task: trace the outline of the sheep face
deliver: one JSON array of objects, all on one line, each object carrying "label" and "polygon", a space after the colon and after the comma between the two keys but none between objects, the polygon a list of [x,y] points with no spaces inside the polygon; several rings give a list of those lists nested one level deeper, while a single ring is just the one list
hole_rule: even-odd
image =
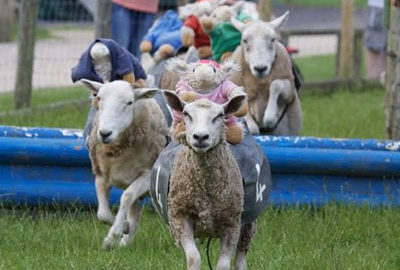
[{"label": "sheep face", "polygon": [[224,124],[223,119],[225,115],[234,113],[239,109],[246,98],[245,94],[236,95],[224,104],[217,104],[205,99],[198,100],[190,103],[186,103],[182,100],[172,91],[164,91],[168,104],[175,110],[182,112],[184,116],[184,121],[186,129],[186,142],[195,152],[204,153],[211,149],[221,142],[224,138],[223,134]]},{"label": "sheep face", "polygon": [[255,21],[248,24],[245,24],[233,18],[231,20],[232,24],[240,31],[242,32],[242,37],[241,44],[243,51],[245,60],[248,65],[253,76],[260,79],[269,75],[273,63],[276,55],[276,41],[277,35],[276,30],[280,28],[287,20],[289,13],[288,11],[284,15],[270,22]]},{"label": "sheep face", "polygon": [[97,138],[100,143],[109,144],[117,143],[123,133],[131,124],[134,118],[135,103],[142,98],[151,97],[157,89],[134,89],[127,81],[115,81],[103,84],[86,80],[81,80],[89,89],[95,93],[95,97],[98,102],[98,123]]}]

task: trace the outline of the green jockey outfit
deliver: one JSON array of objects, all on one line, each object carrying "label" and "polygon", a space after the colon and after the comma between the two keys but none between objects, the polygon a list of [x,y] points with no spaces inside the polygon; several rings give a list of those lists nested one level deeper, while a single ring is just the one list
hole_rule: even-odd
[{"label": "green jockey outfit", "polygon": [[[224,22],[216,25],[213,30],[210,34],[211,43],[211,47],[213,55],[213,59],[218,62],[222,61],[221,60],[221,56],[226,52],[232,52],[240,45],[241,39],[241,32],[236,29],[231,22]],[[236,18],[241,21],[244,21],[250,18],[250,17],[242,12],[240,12]]]}]

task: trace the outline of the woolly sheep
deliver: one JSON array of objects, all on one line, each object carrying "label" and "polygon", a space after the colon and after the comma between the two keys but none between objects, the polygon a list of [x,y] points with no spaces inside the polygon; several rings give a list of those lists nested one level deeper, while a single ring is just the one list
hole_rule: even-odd
[{"label": "woolly sheep", "polygon": [[230,269],[230,262],[236,248],[235,269],[240,270],[246,269],[246,254],[255,231],[255,222],[241,226],[241,215],[243,210],[244,196],[242,177],[238,165],[225,140],[225,131],[222,118],[226,114],[230,114],[239,109],[245,99],[245,95],[241,94],[234,97],[224,104],[220,105],[207,100],[199,100],[187,104],[171,91],[164,91],[168,103],[173,109],[185,113],[186,132],[181,141],[184,146],[182,150],[178,153],[171,171],[170,186],[168,197],[168,216],[171,232],[175,240],[184,250],[188,270],[199,270],[201,261],[199,252],[195,243],[194,237],[219,237],[221,242],[221,251],[216,270]]},{"label": "woolly sheep", "polygon": [[[138,202],[139,197],[148,192],[150,185],[150,171],[155,160],[167,142],[168,128],[167,123],[161,109],[153,99],[149,97],[155,93],[156,89],[133,89],[132,85],[125,81],[115,81],[103,84],[83,79],[82,81],[89,89],[95,93],[98,107],[91,134],[89,138],[89,147],[93,173],[95,174],[95,185],[99,205],[97,215],[99,219],[112,225],[103,242],[103,248],[111,249],[116,243],[120,246],[128,245],[132,240],[140,221],[140,208]],[[124,189],[121,197],[120,206],[115,219],[110,210],[108,199],[109,190],[112,185]],[[124,233],[126,222],[128,226],[128,233]]]},{"label": "woolly sheep", "polygon": [[244,87],[248,96],[249,106],[249,112],[245,117],[251,132],[254,134],[260,133],[260,129],[274,135],[299,135],[302,128],[302,118],[299,98],[294,83],[294,76],[292,72],[292,66],[288,55],[284,46],[276,40],[276,30],[282,26],[288,18],[289,12],[287,12],[280,17],[270,22],[257,21],[246,24],[232,18],[232,23],[242,34],[241,46],[238,47],[230,59],[241,64],[242,70],[231,75],[230,78],[236,84]]}]

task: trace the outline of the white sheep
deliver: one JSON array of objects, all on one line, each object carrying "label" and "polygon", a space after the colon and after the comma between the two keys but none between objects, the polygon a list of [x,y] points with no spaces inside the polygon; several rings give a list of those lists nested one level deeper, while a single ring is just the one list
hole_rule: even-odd
[{"label": "white sheep", "polygon": [[168,197],[168,218],[171,232],[177,242],[184,250],[188,270],[199,270],[201,261],[199,252],[195,243],[194,237],[218,237],[221,242],[221,251],[216,270],[230,269],[230,262],[234,251],[236,250],[235,269],[240,270],[246,269],[246,254],[255,231],[255,221],[241,226],[241,217],[244,206],[244,193],[241,173],[238,165],[225,139],[225,130],[223,120],[224,115],[233,113],[241,107],[246,98],[244,94],[236,95],[224,104],[220,105],[207,100],[198,100],[187,104],[171,91],[164,91],[168,104],[175,110],[181,112],[185,115],[186,134],[182,136],[181,141],[184,146],[177,154],[172,169]]},{"label": "white sheep", "polygon": [[[98,107],[89,140],[89,149],[93,172],[95,176],[95,182],[98,205],[97,218],[112,225],[103,242],[103,248],[111,249],[116,243],[120,246],[128,245],[132,240],[139,223],[140,215],[140,208],[138,202],[139,197],[148,192],[150,185],[150,174],[152,165],[167,142],[168,128],[166,120],[162,111],[154,99],[150,98],[157,90],[153,89],[134,89],[128,82],[119,80],[104,84],[83,79],[82,82],[92,91],[96,94],[95,103]],[[110,210],[108,194],[111,186],[116,186],[124,189],[121,197],[119,209],[115,219]],[[128,233],[124,234],[126,220],[128,224]]]},{"label": "white sheep", "polygon": [[284,46],[277,39],[276,30],[282,26],[287,20],[289,13],[288,11],[280,17],[270,22],[255,21],[245,24],[232,17],[232,23],[242,34],[241,44],[230,58],[241,65],[242,71],[231,74],[230,79],[239,86],[243,86],[248,96],[249,108],[249,114],[245,117],[250,130],[254,134],[258,134],[260,130],[275,135],[299,135],[302,128],[302,118],[299,97],[294,84],[294,76],[292,70],[292,64]]}]

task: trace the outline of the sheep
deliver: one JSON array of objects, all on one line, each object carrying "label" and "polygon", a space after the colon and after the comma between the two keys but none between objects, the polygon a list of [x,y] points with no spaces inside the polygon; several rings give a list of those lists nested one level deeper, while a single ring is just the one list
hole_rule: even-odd
[{"label": "sheep", "polygon": [[[148,192],[150,185],[150,174],[152,166],[158,155],[167,143],[168,125],[161,109],[154,99],[150,98],[157,90],[143,88],[134,90],[131,84],[125,81],[119,80],[102,84],[82,78],[81,82],[85,84],[96,96],[97,109],[92,131],[89,137],[89,153],[93,172],[95,176],[95,183],[98,205],[97,218],[112,225],[103,241],[103,248],[108,250],[114,247],[117,242],[119,246],[125,246],[131,243],[136,230],[139,224],[140,214],[140,208],[138,202],[139,197]],[[120,207],[115,219],[110,210],[108,199],[109,190],[112,185],[124,189],[120,202]],[[128,233],[123,233],[126,229],[126,220],[128,225]]]},{"label": "sheep", "polygon": [[224,115],[233,113],[241,107],[246,98],[245,94],[238,94],[222,105],[214,103],[208,100],[198,100],[187,104],[171,91],[164,91],[168,104],[175,110],[183,113],[185,116],[186,134],[181,136],[182,149],[177,154],[172,167],[168,197],[168,220],[171,232],[177,243],[182,247],[186,257],[187,270],[199,270],[201,261],[200,256],[194,240],[195,237],[219,237],[221,242],[221,253],[217,265],[216,270],[230,269],[230,262],[234,251],[236,248],[235,265],[237,270],[246,269],[246,254],[255,231],[256,225],[255,221],[249,224],[241,225],[241,217],[244,207],[244,192],[241,173],[238,165],[226,141],[223,120]]},{"label": "sheep", "polygon": [[252,134],[257,134],[261,131],[274,135],[299,135],[302,128],[302,118],[299,97],[294,84],[294,76],[292,72],[292,66],[288,55],[284,46],[276,40],[277,35],[276,30],[282,26],[288,18],[289,12],[287,12],[280,17],[270,22],[255,21],[245,24],[233,18],[231,20],[233,25],[242,33],[241,44],[235,51],[231,57],[234,62],[240,63],[242,70],[231,75],[229,79],[238,85],[243,86],[248,96],[249,108],[249,112],[245,118]]}]

